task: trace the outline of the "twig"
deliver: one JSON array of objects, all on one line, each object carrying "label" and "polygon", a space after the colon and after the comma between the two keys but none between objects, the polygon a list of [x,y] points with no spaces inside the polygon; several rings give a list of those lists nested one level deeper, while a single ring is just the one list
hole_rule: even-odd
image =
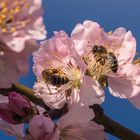
[{"label": "twig", "polygon": [[31,101],[35,104],[40,106],[47,110],[50,109],[47,105],[46,107],[46,105],[42,100],[42,99],[37,98],[34,94],[32,89],[29,88],[20,84],[12,84],[12,87],[10,88],[6,88],[8,89],[4,88],[6,89],[2,88],[0,90],[0,94],[5,95],[3,96],[7,96],[9,92],[10,92],[14,91],[19,93],[20,94],[25,96]]},{"label": "twig", "polygon": [[95,118],[92,120],[99,124],[103,125],[105,127],[105,131],[121,139],[122,140],[140,140],[140,135],[137,134],[127,128],[126,128],[113,120],[104,114],[104,112],[100,105],[97,105],[97,104],[89,107],[93,109],[95,114]]}]

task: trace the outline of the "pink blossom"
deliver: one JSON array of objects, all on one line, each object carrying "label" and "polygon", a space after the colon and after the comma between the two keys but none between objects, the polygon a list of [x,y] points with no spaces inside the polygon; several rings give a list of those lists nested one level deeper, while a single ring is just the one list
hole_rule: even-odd
[{"label": "pink blossom", "polygon": [[46,105],[52,109],[55,108],[62,108],[66,102],[66,98],[65,91],[61,92],[59,92],[54,88],[56,87],[50,86],[49,86],[51,90],[51,93],[53,94],[49,94],[50,91],[48,89],[48,87],[47,87],[45,82],[44,81],[40,81],[36,83],[35,82],[33,89],[35,93],[35,94],[37,97],[42,99]]},{"label": "pink blossom", "polygon": [[25,48],[26,44],[26,42],[33,39],[34,40],[41,40],[45,38],[46,34],[45,28],[43,24],[42,13],[43,13],[42,10],[41,4],[42,4],[41,0],[29,0],[23,1],[17,0],[19,1],[11,0],[5,0],[1,2],[0,7],[1,11],[0,9],[0,35],[1,41],[5,43],[7,48],[15,52],[20,52]]},{"label": "pink blossom", "polygon": [[45,140],[61,140],[65,139],[70,140],[83,140],[81,139],[88,140],[92,140],[93,138],[96,140],[104,140],[105,137],[104,130],[103,126],[99,125],[95,124],[97,123],[91,121],[91,120],[94,116],[93,111],[86,107],[82,107],[78,108],[74,108],[72,109],[66,114],[62,117],[60,119],[57,124],[57,125],[54,124],[51,119],[48,118],[43,116],[36,116],[30,121],[29,126],[29,133],[33,138],[35,140],[39,140],[43,138]]},{"label": "pink blossom", "polygon": [[0,43],[0,78],[1,76],[0,83],[0,87],[2,88],[6,88],[11,86],[11,84],[17,82],[17,81],[19,78],[19,76],[27,73],[29,68],[29,58],[31,54],[37,47],[38,46],[34,40],[31,40],[26,42],[26,46],[27,46],[22,52],[16,53],[12,51],[7,49],[5,45],[5,44]]},{"label": "pink blossom", "polygon": [[[34,51],[33,57],[34,63],[33,70],[34,72],[37,77],[37,84],[36,82],[33,88],[34,91],[36,96],[40,98],[51,108],[62,108],[65,103],[69,102],[71,107],[72,104],[85,104],[90,105],[95,103],[95,99],[90,97],[100,97],[96,93],[95,86],[91,86],[94,84],[98,86],[96,89],[100,89],[99,85],[93,81],[92,83],[90,79],[86,80],[86,82],[84,82],[84,75],[85,69],[84,71],[85,64],[78,58],[77,57],[77,53],[73,48],[73,43],[72,41],[64,31],[59,31],[61,32],[54,32],[54,37],[51,38],[43,42],[42,43],[40,49],[35,52]],[[49,81],[45,81],[46,78],[44,78],[42,72],[45,70],[49,70],[50,68],[50,70],[55,69],[60,70],[57,72],[61,74],[70,80],[67,83],[60,86],[57,86],[53,84]],[[80,97],[82,101],[81,103],[80,99],[76,100],[72,97],[81,96],[78,94],[85,94],[86,101],[84,103],[84,99],[82,96]],[[88,97],[86,92],[88,92],[88,88],[90,88],[89,92],[90,96]],[[89,99],[91,103],[87,104],[87,102]],[[84,83],[84,87],[83,89],[82,87],[82,83]],[[101,98],[99,103],[101,103],[103,98]],[[91,87],[86,85],[90,83]],[[47,74],[45,75],[49,75],[51,74]],[[82,88],[81,92],[80,88]]]},{"label": "pink blossom", "polygon": [[53,37],[42,42],[41,41],[41,45],[39,49],[33,53],[33,62],[34,60],[33,70],[36,76],[40,78],[42,77],[42,71],[47,67],[56,67],[56,68],[61,65],[65,65],[69,62],[71,53],[72,43],[70,39],[67,34],[63,31],[59,31],[61,32],[54,32],[54,36]]},{"label": "pink blossom", "polygon": [[15,124],[19,124],[22,123],[23,119],[24,119],[28,116],[33,114],[29,114],[31,113],[31,108],[32,110],[30,102],[24,97],[20,95],[19,94],[19,93],[12,92],[10,93],[9,94],[9,104],[8,102],[4,102],[0,103],[0,116],[1,118],[9,123]]},{"label": "pink blossom", "polygon": [[104,102],[105,98],[104,93],[103,95],[103,90],[100,85],[97,81],[95,81],[89,77],[88,76],[84,76],[81,83],[82,83],[79,90],[78,89],[74,89],[71,95],[71,96],[68,97],[68,107],[69,109],[77,107],[84,105],[87,106],[95,104],[100,104]]},{"label": "pink blossom", "polygon": [[[98,23],[91,21],[84,21],[83,24],[77,24],[72,33],[71,39],[72,39],[74,43],[74,47],[80,57],[83,57],[86,62],[88,72],[93,79],[98,80],[99,80],[100,76],[105,75],[107,76],[109,89],[111,94],[117,97],[124,98],[129,98],[133,100],[132,103],[136,104],[136,105],[139,109],[140,107],[137,102],[134,102],[134,98],[140,94],[140,82],[139,78],[140,74],[140,67],[132,63],[136,53],[136,43],[135,39],[130,31],[127,32],[124,28],[121,27],[117,29],[113,32],[107,33],[103,30]],[[107,50],[107,53],[112,52],[116,58],[118,64],[117,68],[117,72],[113,72],[110,66],[107,62],[103,65],[96,61],[93,53],[92,52],[92,48],[95,46],[93,45],[102,46]],[[107,61],[109,60],[104,60]]]},{"label": "pink blossom", "polygon": [[[77,67],[77,65],[74,59],[73,59],[71,50],[72,48],[72,43],[70,39],[67,34],[63,31],[59,31],[61,32],[54,32],[54,37],[51,38],[41,43],[41,45],[40,49],[35,52],[34,51],[33,57],[34,63],[33,70],[36,75],[38,79],[37,83],[35,84],[33,89],[35,93],[36,96],[42,98],[47,105],[52,108],[60,108],[64,105],[67,100],[66,98],[67,90],[74,86],[78,86],[81,74],[81,73]],[[45,69],[60,69],[59,71],[63,73],[68,77],[69,81],[68,83],[60,87],[55,86],[57,85],[52,85],[51,83],[47,83],[44,80],[42,73]]]},{"label": "pink blossom", "polygon": [[31,136],[34,140],[40,140],[42,139],[47,140],[51,140],[51,136],[52,136],[55,130],[55,125],[51,119],[43,116],[41,115],[37,115],[33,117],[29,124],[29,132]]}]

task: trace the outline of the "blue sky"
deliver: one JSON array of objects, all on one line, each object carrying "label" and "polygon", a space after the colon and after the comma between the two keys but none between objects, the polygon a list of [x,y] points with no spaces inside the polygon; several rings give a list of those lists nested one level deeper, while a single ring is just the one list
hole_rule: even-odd
[{"label": "blue sky", "polygon": [[[122,26],[126,28],[127,30],[131,30],[137,41],[137,50],[140,51],[140,0],[86,0],[43,0],[44,14],[45,22],[48,33],[48,37],[52,36],[53,31],[64,30],[70,35],[71,32],[75,25],[80,22],[82,23],[85,20],[92,20],[98,22],[105,30],[106,31],[114,30],[118,27]],[[103,107],[106,113],[109,116],[113,119],[136,132],[140,134],[140,111],[139,111],[132,106],[127,100],[122,100],[114,97],[110,95],[108,91],[106,89],[106,100],[104,104],[103,103]],[[20,79],[20,82],[28,86],[32,87],[33,84],[35,80],[35,78],[30,70],[29,74],[25,77]],[[15,138],[11,137],[4,136],[2,131],[0,134],[0,140],[15,140]],[[119,139],[112,136],[109,136],[110,140],[119,140]]]}]

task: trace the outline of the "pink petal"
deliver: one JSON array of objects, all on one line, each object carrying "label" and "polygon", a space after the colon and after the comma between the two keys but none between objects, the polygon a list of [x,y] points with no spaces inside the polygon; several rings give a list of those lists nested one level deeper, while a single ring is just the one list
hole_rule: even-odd
[{"label": "pink petal", "polygon": [[82,106],[84,107],[79,107],[71,108],[68,113],[63,116],[60,118],[59,125],[60,129],[66,128],[66,127],[78,124],[85,123],[89,121],[94,118],[94,114],[92,110],[93,109],[91,109],[88,107]]},{"label": "pink petal", "polygon": [[121,65],[125,63],[131,63],[133,60],[135,56],[136,52],[136,41],[134,37],[133,37],[131,32],[129,30],[126,34],[123,42],[120,49],[119,49],[117,53],[120,55],[118,57],[119,65]]},{"label": "pink petal", "polygon": [[138,65],[130,64],[125,64],[127,65],[123,65],[118,72],[120,75],[124,75],[127,76],[127,80],[128,79],[134,84],[138,86],[140,86],[140,67]]},{"label": "pink petal", "polygon": [[40,140],[44,138],[47,139],[54,133],[54,128],[55,126],[53,122],[50,118],[45,117],[41,115],[37,115],[35,116],[30,120],[29,125],[29,131],[31,136],[36,140]]},{"label": "pink petal", "polygon": [[122,37],[123,36],[124,37],[126,33],[126,29],[122,27],[117,28],[113,33],[112,36],[117,37]]},{"label": "pink petal", "polygon": [[8,103],[8,101],[9,101],[7,96],[0,95],[0,103]]},{"label": "pink petal", "polygon": [[121,98],[130,98],[138,94],[140,90],[140,86],[138,86],[132,83],[133,82],[128,79],[126,79],[128,78],[124,76],[122,77],[108,77],[108,82],[110,93],[114,96]]},{"label": "pink petal", "polygon": [[81,55],[84,53],[88,43],[93,44],[94,44],[96,40],[101,32],[101,29],[98,23],[88,20],[87,20],[82,23],[84,24],[77,24],[73,30],[71,36],[72,39],[74,43],[75,48],[78,54]]},{"label": "pink petal", "polygon": [[80,101],[85,105],[101,104],[104,100],[105,98],[103,89],[101,87],[98,82],[87,76],[84,76],[83,81],[81,86],[79,96],[80,94]]},{"label": "pink petal", "polygon": [[135,96],[131,98],[129,98],[129,100],[136,108],[140,110],[140,91],[139,94],[138,94]]}]

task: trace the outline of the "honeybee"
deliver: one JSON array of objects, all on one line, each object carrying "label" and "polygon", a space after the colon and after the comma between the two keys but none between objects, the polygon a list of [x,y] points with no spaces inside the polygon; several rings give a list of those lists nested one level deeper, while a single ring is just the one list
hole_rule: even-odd
[{"label": "honeybee", "polygon": [[47,68],[49,69],[45,69],[42,73],[43,78],[46,83],[49,84],[53,85],[54,86],[59,87],[63,85],[68,83],[69,81],[69,79],[64,75],[65,74],[61,72],[61,68]]},{"label": "honeybee", "polygon": [[108,62],[110,65],[111,70],[115,73],[117,72],[118,68],[118,62],[116,56],[115,57],[114,53],[110,52],[107,54],[107,58]]},{"label": "honeybee", "polygon": [[114,53],[110,52],[107,52],[106,48],[102,46],[94,45],[93,49],[92,47],[92,52],[96,61],[97,63],[98,61],[101,65],[105,65],[107,62],[109,64],[110,68],[112,71],[112,72],[116,73],[118,69],[118,62],[116,56],[115,57]]},{"label": "honeybee", "polygon": [[102,46],[93,45],[95,46],[92,48],[92,52],[96,61],[97,63],[98,61],[101,65],[105,65],[106,58],[107,52],[106,48],[105,48]]}]

